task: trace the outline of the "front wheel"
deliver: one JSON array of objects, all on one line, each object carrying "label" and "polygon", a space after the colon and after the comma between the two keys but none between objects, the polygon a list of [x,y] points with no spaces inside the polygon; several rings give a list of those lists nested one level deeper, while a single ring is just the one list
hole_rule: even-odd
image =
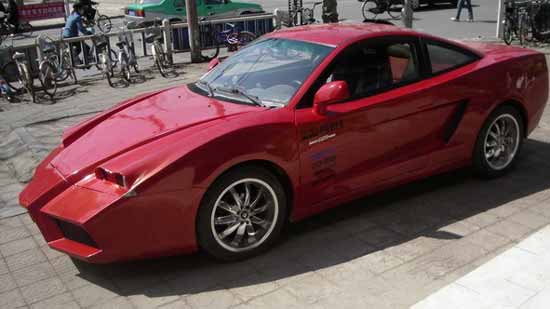
[{"label": "front wheel", "polygon": [[364,1],[361,8],[364,19],[374,20],[380,12],[380,9],[378,5],[378,2],[374,0],[366,0],[368,1]]},{"label": "front wheel", "polygon": [[513,165],[522,145],[524,134],[524,126],[523,119],[517,109],[511,106],[506,105],[498,108],[490,115],[484,124],[478,135],[473,156],[474,167],[476,172],[482,177],[491,178],[500,176],[507,172]]},{"label": "front wheel", "polygon": [[201,204],[197,218],[197,237],[201,248],[211,255],[222,260],[241,260],[257,254],[268,248],[277,240],[286,221],[287,203],[285,191],[276,177],[268,171],[259,167],[249,166],[231,171],[220,177],[208,190]]},{"label": "front wheel", "polygon": [[22,81],[17,65],[14,61],[10,61],[3,66],[2,71],[4,77],[6,81],[6,82],[10,88],[17,92],[21,91],[25,86],[21,81]]},{"label": "front wheel", "polygon": [[50,62],[46,61],[41,64],[39,70],[39,79],[42,86],[42,90],[52,98],[54,97],[57,90],[56,73],[56,69],[54,65]]}]

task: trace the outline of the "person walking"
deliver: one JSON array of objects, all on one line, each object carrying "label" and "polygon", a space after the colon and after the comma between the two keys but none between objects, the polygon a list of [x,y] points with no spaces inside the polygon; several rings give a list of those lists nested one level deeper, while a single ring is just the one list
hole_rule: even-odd
[{"label": "person walking", "polygon": [[323,0],[323,11],[322,18],[324,23],[334,23],[338,22],[337,1],[338,0]]},{"label": "person walking", "polygon": [[457,8],[457,12],[456,17],[452,17],[451,20],[454,21],[459,22],[462,9],[465,5],[468,10],[469,16],[469,17],[467,21],[469,22],[473,22],[473,11],[471,3],[471,0],[459,0]]}]

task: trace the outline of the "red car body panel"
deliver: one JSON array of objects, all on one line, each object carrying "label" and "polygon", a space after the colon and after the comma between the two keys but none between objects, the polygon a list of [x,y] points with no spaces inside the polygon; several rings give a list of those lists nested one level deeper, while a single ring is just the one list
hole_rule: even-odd
[{"label": "red car body panel", "polygon": [[[223,173],[242,164],[253,162],[273,170],[287,189],[291,208],[290,220],[298,220],[366,194],[441,172],[470,164],[477,135],[484,121],[497,106],[505,102],[514,102],[524,115],[527,135],[538,125],[548,98],[548,74],[544,55],[530,50],[492,44],[452,42],[392,26],[372,24],[356,25],[328,25],[301,27],[272,33],[268,36],[336,46],[330,55],[311,73],[286,107],[273,109],[225,102],[194,93],[186,85],[143,95],[122,103],[65,132],[62,143],[37,168],[33,179],[20,195],[20,203],[27,208],[50,246],[80,259],[100,263],[186,253],[197,250],[195,218],[202,199],[209,186]],[[394,35],[433,39],[456,45],[480,56],[479,60],[454,70],[398,88],[343,104],[328,105],[325,116],[313,113],[311,108],[297,109],[297,105],[318,76],[343,49],[357,41]],[[126,187],[97,178],[94,173],[97,167],[124,175]],[[454,133],[445,140],[446,129],[459,109],[464,106],[463,116]]]}]

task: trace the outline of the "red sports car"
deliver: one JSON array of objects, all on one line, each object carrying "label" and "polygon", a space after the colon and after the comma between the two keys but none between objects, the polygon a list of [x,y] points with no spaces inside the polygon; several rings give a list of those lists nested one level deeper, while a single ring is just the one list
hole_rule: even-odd
[{"label": "red sports car", "polygon": [[33,179],[20,195],[20,203],[26,207],[50,246],[79,259],[96,263],[188,253],[201,249],[218,258],[227,260],[242,259],[263,251],[275,242],[286,222],[298,220],[373,192],[453,169],[470,165],[482,176],[499,177],[512,167],[524,140],[539,122],[548,98],[549,79],[544,55],[528,49],[481,43],[460,43],[389,25],[367,23],[319,25],[293,28],[268,34],[215,66],[197,82],[142,95],[122,103],[65,132],[61,144],[38,166]]}]

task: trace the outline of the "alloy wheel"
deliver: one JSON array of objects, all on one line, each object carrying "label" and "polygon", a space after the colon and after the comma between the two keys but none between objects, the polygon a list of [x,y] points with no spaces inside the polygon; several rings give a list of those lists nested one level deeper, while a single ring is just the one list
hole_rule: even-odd
[{"label": "alloy wheel", "polygon": [[507,167],[513,160],[518,150],[520,138],[520,130],[519,125],[515,117],[509,114],[502,114],[493,121],[490,126],[485,137],[484,146],[484,153],[487,164],[494,170],[501,170]]}]

